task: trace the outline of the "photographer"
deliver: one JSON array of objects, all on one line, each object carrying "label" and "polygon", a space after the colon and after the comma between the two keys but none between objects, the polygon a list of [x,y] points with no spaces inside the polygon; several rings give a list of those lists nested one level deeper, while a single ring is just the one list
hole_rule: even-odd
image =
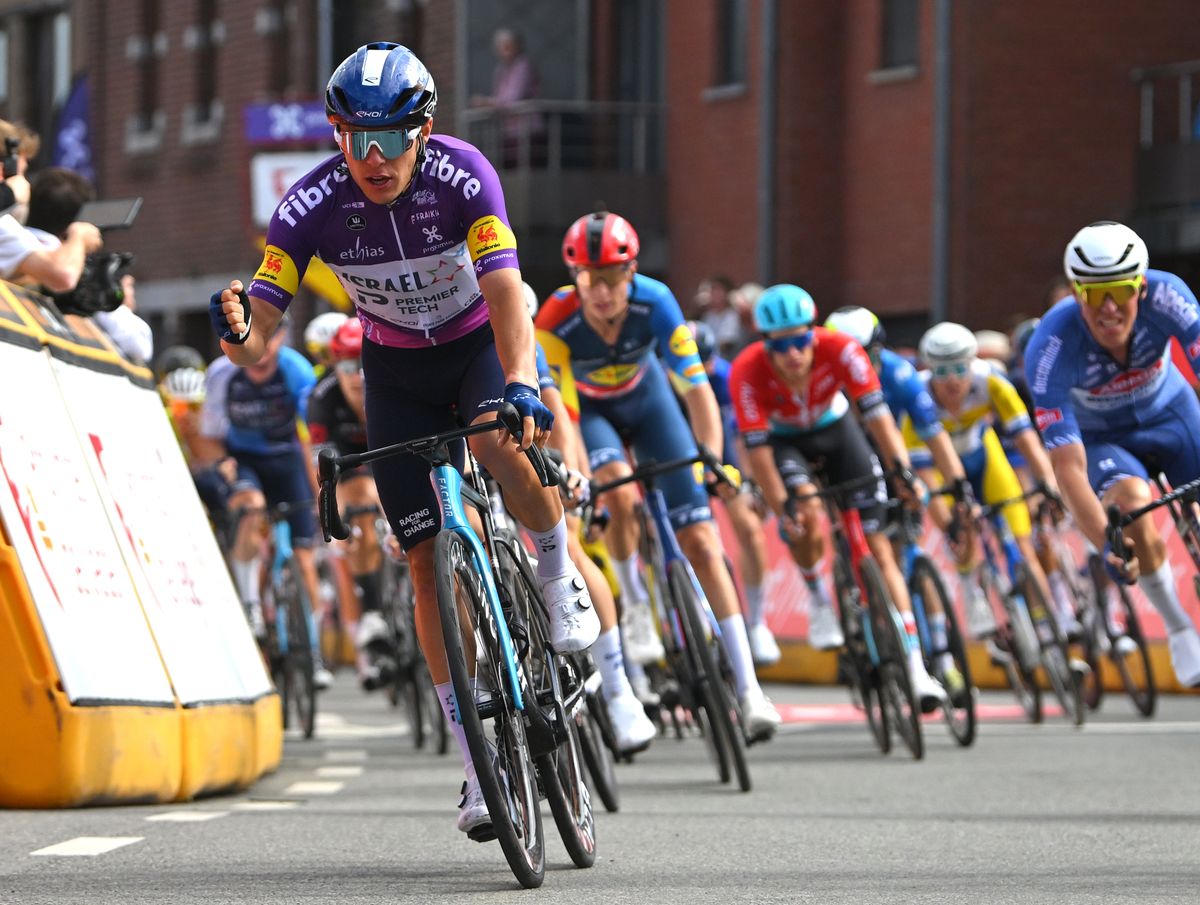
[{"label": "photographer", "polygon": [[[153,340],[150,326],[135,314],[134,278],[129,274],[121,272],[129,260],[126,256],[88,262],[86,255],[81,255],[75,279],[65,290],[43,283],[47,289],[57,293],[56,300],[64,312],[91,316],[124,355],[137,363],[147,363],[152,356]],[[85,228],[99,232],[94,225],[75,220],[82,206],[95,195],[90,182],[76,171],[52,166],[38,173],[31,187],[29,208],[28,229],[46,248],[61,251]]]},{"label": "photographer", "polygon": [[0,140],[5,141],[4,182],[0,194],[0,210],[11,193],[16,205],[14,212],[0,216],[0,279],[17,280],[25,279],[39,284],[50,292],[67,292],[75,287],[83,273],[86,256],[103,246],[99,231],[93,224],[70,222],[54,233],[55,240],[52,244],[39,240],[39,236],[22,226],[16,215],[24,216],[26,207],[31,203],[32,190],[25,176],[29,158],[36,155],[40,144],[37,135],[0,119]]}]

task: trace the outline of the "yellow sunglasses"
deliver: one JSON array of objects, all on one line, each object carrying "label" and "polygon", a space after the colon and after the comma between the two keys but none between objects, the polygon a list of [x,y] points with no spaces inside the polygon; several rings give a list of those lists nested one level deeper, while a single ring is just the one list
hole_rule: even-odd
[{"label": "yellow sunglasses", "polygon": [[1133,279],[1096,283],[1083,283],[1075,281],[1074,286],[1077,297],[1090,307],[1095,308],[1101,307],[1107,299],[1111,298],[1115,304],[1124,307],[1138,295],[1144,282],[1144,277],[1138,277]]}]

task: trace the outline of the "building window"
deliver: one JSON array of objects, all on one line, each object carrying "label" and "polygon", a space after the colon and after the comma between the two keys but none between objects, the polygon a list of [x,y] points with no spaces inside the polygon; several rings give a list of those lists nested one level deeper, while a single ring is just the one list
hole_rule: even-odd
[{"label": "building window", "polygon": [[154,150],[160,146],[165,128],[165,113],[160,104],[159,82],[162,69],[160,62],[167,50],[167,37],[162,30],[160,0],[141,0],[139,7],[139,31],[127,41],[126,56],[135,65],[137,76],[136,108],[126,124],[126,148],[133,153]]},{"label": "building window", "polygon": [[217,0],[196,0],[196,22],[184,32],[184,45],[193,53],[194,101],[183,110],[182,139],[185,144],[214,141],[219,137],[223,107],[217,96],[218,82],[218,51],[224,37],[224,29],[217,17]]},{"label": "building window", "polygon": [[256,12],[255,31],[267,38],[269,67],[268,74],[268,90],[275,96],[285,96],[291,87],[292,57],[294,51],[292,29],[292,14],[289,0],[271,0]]},{"label": "building window", "polygon": [[716,33],[716,76],[714,84],[718,86],[741,85],[746,82],[747,58],[747,0],[717,0]]},{"label": "building window", "polygon": [[882,25],[880,69],[889,69],[915,67],[918,62],[919,23],[918,18],[919,0],[882,0]]}]

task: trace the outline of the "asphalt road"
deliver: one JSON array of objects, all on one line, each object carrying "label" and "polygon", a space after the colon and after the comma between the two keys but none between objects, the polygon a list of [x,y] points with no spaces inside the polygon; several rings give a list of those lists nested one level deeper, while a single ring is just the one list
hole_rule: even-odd
[{"label": "asphalt road", "polygon": [[1039,727],[1021,723],[1004,693],[983,694],[987,718],[974,748],[959,750],[941,725],[928,725],[926,761],[878,754],[843,690],[777,686],[769,690],[790,721],[776,741],[751,751],[755,790],[746,795],[719,785],[700,739],[663,738],[619,773],[623,806],[618,814],[598,813],[598,863],[590,870],[576,870],[552,834],[545,885],[535,892],[517,889],[497,844],[470,843],[453,826],[462,766],[455,753],[442,758],[413,750],[401,718],[378,698],[361,695],[344,673],[325,699],[318,740],[288,739],[283,767],[242,795],[211,798],[185,805],[0,812],[0,905],[47,903],[270,903],[503,902],[640,903],[817,902],[821,903],[1194,902],[1200,900],[1200,698],[1164,699],[1155,720],[1144,721],[1113,696],[1082,731],[1054,719]]}]

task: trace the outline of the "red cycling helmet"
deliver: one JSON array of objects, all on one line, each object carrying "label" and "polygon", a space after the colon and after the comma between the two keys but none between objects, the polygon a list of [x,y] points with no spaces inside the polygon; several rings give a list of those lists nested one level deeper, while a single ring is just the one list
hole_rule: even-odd
[{"label": "red cycling helmet", "polygon": [[563,260],[568,267],[602,267],[626,263],[636,259],[640,246],[636,231],[624,218],[606,211],[598,211],[580,218],[573,223],[565,235],[562,246]]},{"label": "red cycling helmet", "polygon": [[361,357],[363,338],[363,326],[357,317],[351,316],[341,324],[330,341],[330,352],[335,360],[342,360],[355,359]]}]

